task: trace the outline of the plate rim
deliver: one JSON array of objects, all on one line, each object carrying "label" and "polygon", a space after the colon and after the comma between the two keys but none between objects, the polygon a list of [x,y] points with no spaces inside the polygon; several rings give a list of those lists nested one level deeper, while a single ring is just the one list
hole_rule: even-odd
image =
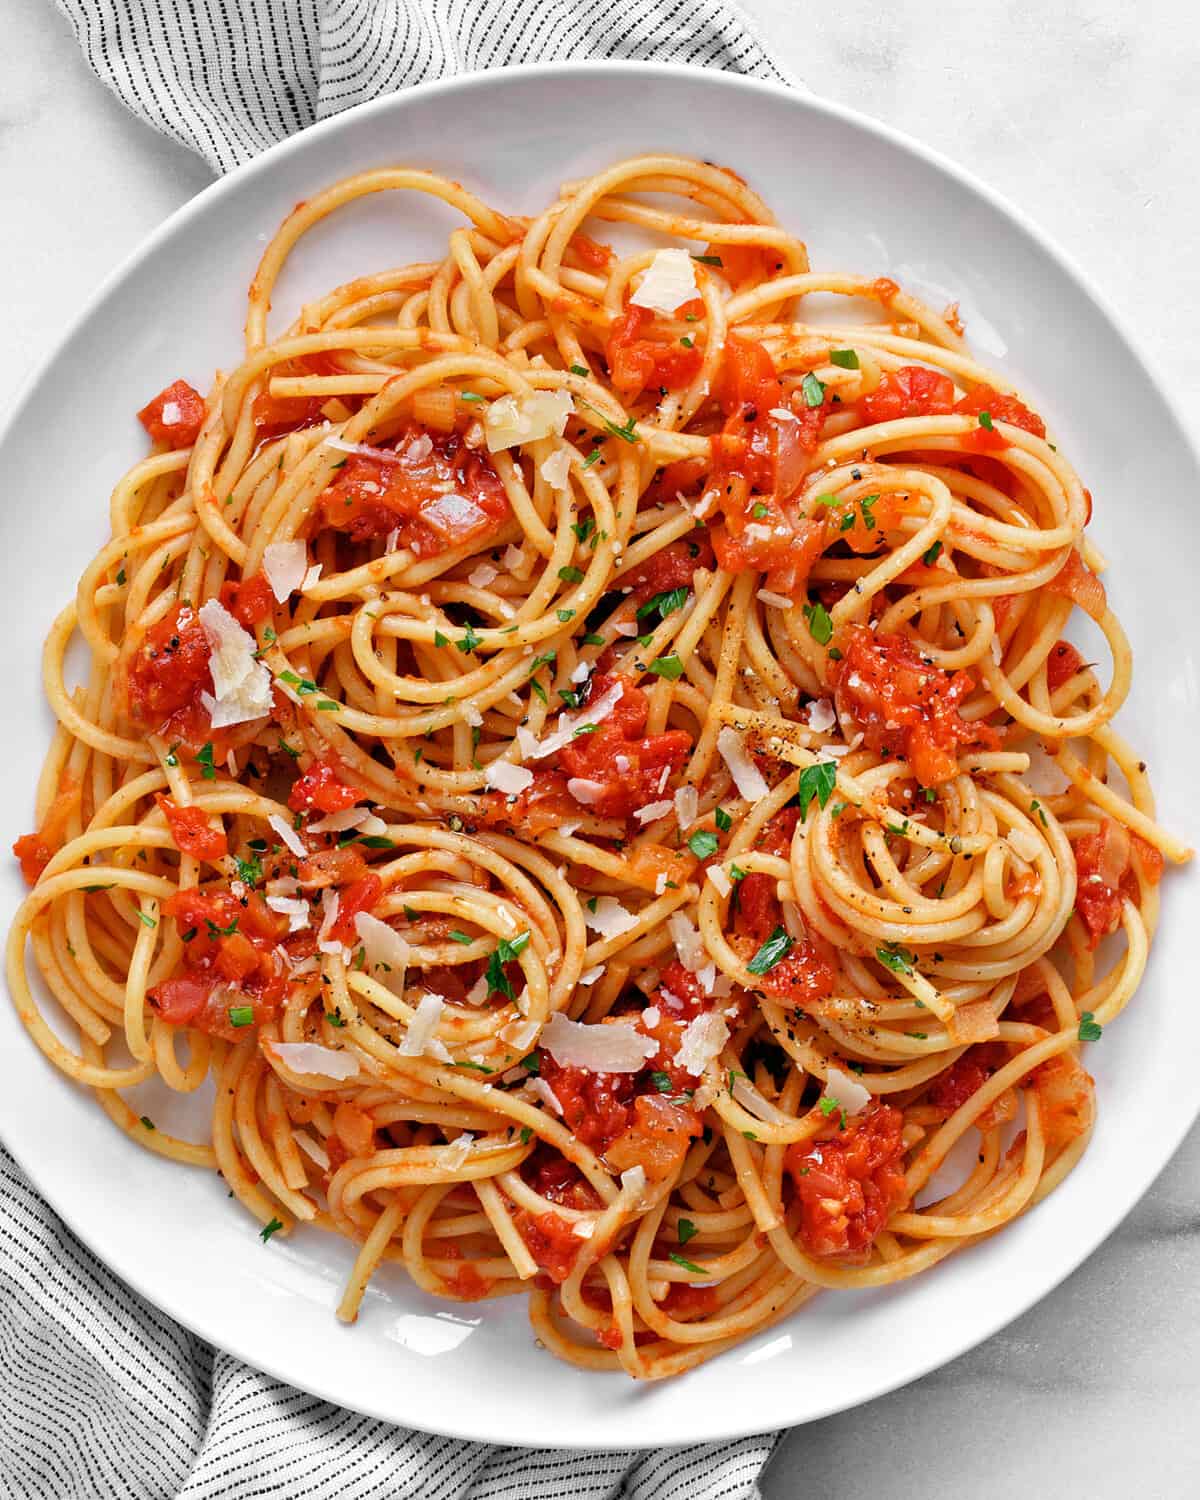
[{"label": "plate rim", "polygon": [[[471,71],[414,85],[359,104],[291,134],[207,185],[150,231],[106,274],[16,388],[7,410],[0,415],[0,454],[41,387],[87,322],[157,248],[229,191],[356,120],[403,110],[410,100],[501,85],[509,78],[532,80],[586,75],[645,80],[648,75],[705,82],[715,88],[765,94],[788,105],[837,119],[904,152],[958,183],[1011,223],[1080,290],[1093,310],[1112,330],[1160,402],[1185,455],[1200,476],[1200,433],[1195,437],[1174,391],[1163,385],[1134,328],[1073,257],[1025,211],[967,167],[915,137],[863,111],[795,85],[714,68],[651,61],[584,59],[520,64]],[[913,1362],[901,1375],[884,1377],[849,1401],[835,1396],[785,1426],[800,1426],[868,1403],[920,1379],[974,1349],[1039,1304],[1079,1269],[1111,1236],[1154,1185],[1200,1117],[1200,1089],[1190,1107],[1169,1132],[1152,1140],[1154,1168],[1132,1198],[1102,1216],[1102,1227],[1071,1247],[1054,1275],[1032,1298],[973,1325],[966,1337]],[[136,1280],[136,1266],[116,1265],[100,1252],[55,1191],[46,1189],[22,1152],[7,1139],[3,1142],[39,1195],[88,1251],[129,1289],[207,1343],[212,1339],[170,1295],[148,1293]],[[217,1346],[260,1372],[335,1405],[347,1406],[339,1394],[314,1381],[298,1382],[272,1358],[264,1361],[222,1344]],[[417,1429],[452,1438],[514,1446],[504,1432],[488,1425],[486,1404],[477,1404],[477,1424],[437,1423]],[[731,1405],[715,1431],[683,1443],[727,1441],[764,1431]],[[645,1451],[662,1445],[650,1439],[603,1433],[588,1438],[592,1451]],[[349,1409],[397,1425],[395,1416],[381,1405],[356,1401]],[[538,1446],[562,1451],[580,1446],[551,1432],[543,1435]]]}]

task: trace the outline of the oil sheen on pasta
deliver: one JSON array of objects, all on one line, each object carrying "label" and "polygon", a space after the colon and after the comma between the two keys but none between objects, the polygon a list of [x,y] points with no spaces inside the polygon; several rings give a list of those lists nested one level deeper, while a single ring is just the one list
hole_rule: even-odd
[{"label": "oil sheen on pasta", "polygon": [[[139,413],[154,447],[116,486],[107,543],[50,632],[45,671],[59,727],[38,790],[36,830],[15,846],[30,886],[7,947],[11,993],[35,1043],[144,1149],[220,1175],[267,1240],[308,1225],[348,1238],[357,1256],[338,1314],[353,1321],[369,1279],[388,1259],[428,1293],[462,1301],[523,1294],[543,1345],[576,1365],[654,1379],[686,1370],[790,1314],[817,1291],[899,1283],[1033,1208],[1084,1155],[1096,1104],[1082,1056],[1134,997],[1156,924],[1161,869],[1191,852],[1157,824],[1144,762],[1110,725],[1130,686],[1131,655],[1086,531],[1093,499],[1029,402],[970,356],[955,309],[930,310],[891,281],[810,268],[805,248],[735,172],[683,158],[643,156],[571,185],[533,221],[511,218],[446,179],[399,168],[350,177],[296,208],[265,252],[251,287],[244,360],[200,392],[177,379]],[[441,261],[362,273],[267,333],[273,287],[296,242],[345,204],[377,192],[411,217],[432,197],[463,214]],[[153,1074],[181,1093],[215,1082],[210,1140],[182,1141],[122,1096]],[[81,636],[92,666],[78,690],[64,683],[64,656]],[[1095,665],[1065,638],[1076,607],[1089,618]],[[930,1179],[965,1136],[957,1179],[931,1193]],[[48,995],[75,1029],[73,1047],[43,1017]]]}]

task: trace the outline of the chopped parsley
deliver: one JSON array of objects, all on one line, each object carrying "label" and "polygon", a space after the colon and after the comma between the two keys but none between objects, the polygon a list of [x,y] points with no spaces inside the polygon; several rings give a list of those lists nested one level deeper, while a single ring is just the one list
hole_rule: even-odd
[{"label": "chopped parsley", "polygon": [[516,959],[529,943],[531,932],[527,930],[510,940],[500,939],[487,964],[486,977],[489,993],[501,993],[510,999],[514,998],[513,988],[504,970],[504,965]]},{"label": "chopped parsley", "polygon": [[662,620],[683,607],[688,597],[688,589],[680,587],[659,593],[638,607],[636,613],[638,619],[646,618],[657,611]]},{"label": "chopped parsley", "polygon": [[849,369],[860,369],[860,362],[856,351],[852,349],[837,349],[829,351],[829,359],[832,364],[839,367]]},{"label": "chopped parsley", "polygon": [[923,555],[922,561],[927,566],[932,567],[936,562],[943,550],[943,542],[939,539],[932,544],[932,545]]},{"label": "chopped parsley", "polygon": [[901,945],[887,944],[876,949],[876,956],[879,962],[894,973],[908,976],[912,974],[915,958],[911,951]]},{"label": "chopped parsley", "polygon": [[470,945],[474,940],[472,937],[458,929],[455,929],[450,932],[449,936],[451,940],[461,945]]},{"label": "chopped parsley", "polygon": [[231,1025],[236,1028],[242,1028],[253,1024],[254,1016],[253,1007],[248,1005],[228,1008],[228,1017]]},{"label": "chopped parsley", "polygon": [[809,807],[815,796],[823,810],[836,784],[837,768],[836,761],[828,760],[803,769],[799,778],[798,791],[801,822],[805,821]]},{"label": "chopped parsley", "polygon": [[810,408],[818,408],[824,403],[826,388],[813,372],[809,371],[804,377],[800,388],[806,404]]},{"label": "chopped parsley", "polygon": [[827,645],[832,638],[833,630],[832,620],[823,604],[819,600],[803,606],[802,613],[808,624],[810,635],[819,645]]},{"label": "chopped parsley", "polygon": [[582,582],[584,577],[583,571],[572,565],[558,569],[558,577],[562,580],[569,583],[576,584]]},{"label": "chopped parsley", "polygon": [[1083,1011],[1077,1033],[1079,1041],[1095,1041],[1101,1038],[1103,1027],[1094,1020],[1093,1011]]},{"label": "chopped parsley", "polygon": [[783,927],[777,926],[761,946],[747,965],[750,972],[756,975],[762,975],[771,971],[788,953],[793,945],[793,940]]},{"label": "chopped parsley", "polygon": [[691,257],[694,261],[723,268],[723,260],[719,255],[713,254],[693,254]]},{"label": "chopped parsley", "polygon": [[206,780],[216,780],[216,771],[213,756],[213,746],[211,742],[206,742],[196,755],[196,759],[201,767],[202,778]]},{"label": "chopped parsley", "polygon": [[979,425],[987,431],[994,431],[994,426],[993,421],[989,411],[980,411],[978,418]]},{"label": "chopped parsley", "polygon": [[689,1271],[702,1275],[709,1274],[705,1268],[689,1260],[676,1252],[670,1252],[668,1258],[676,1264]]},{"label": "chopped parsley", "polygon": [[658,1092],[662,1094],[670,1094],[672,1091],[672,1083],[668,1073],[661,1071],[655,1071],[650,1074],[651,1081]]},{"label": "chopped parsley", "polygon": [[715,810],[715,819],[718,829],[722,831],[728,831],[732,825],[732,816],[722,807],[718,806]]},{"label": "chopped parsley", "polygon": [[652,674],[671,680],[677,680],[683,673],[683,665],[679,657],[673,653],[651,663],[648,670]]},{"label": "chopped parsley", "polygon": [[272,1218],[260,1231],[260,1238],[264,1244],[268,1242],[275,1233],[284,1227],[282,1222],[276,1218]]},{"label": "chopped parsley", "polygon": [[714,832],[707,830],[699,830],[691,835],[688,840],[688,845],[691,851],[697,858],[702,860],[708,858],[716,852],[719,846],[719,839]]},{"label": "chopped parsley", "polygon": [[677,1224],[678,1243],[682,1246],[686,1245],[690,1239],[696,1236],[699,1232],[694,1222],[686,1218],[681,1218]]}]

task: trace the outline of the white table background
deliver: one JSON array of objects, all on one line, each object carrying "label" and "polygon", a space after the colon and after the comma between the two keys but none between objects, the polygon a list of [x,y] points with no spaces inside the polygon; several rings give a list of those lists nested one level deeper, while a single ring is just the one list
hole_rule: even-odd
[{"label": "white table background", "polygon": [[[841,0],[826,8],[787,0],[744,0],[771,52],[814,92],[872,114],[964,163],[1030,215],[1076,259],[1123,314],[1179,395],[1196,432],[1200,432],[1199,195],[1196,190],[1196,137],[1200,127],[1200,29],[1186,0],[1013,0],[987,5],[905,0]],[[795,1430],[778,1452],[763,1485],[765,1496],[992,1500],[1018,1493],[1061,1500],[1124,1500],[1132,1486],[1146,1500],[1200,1493],[1200,1131],[1195,1129],[1176,1159],[1117,1234],[1056,1292],[1004,1332],[943,1370],[862,1409]],[[130,117],[86,69],[66,22],[48,0],[0,0],[0,274],[4,291],[0,408],[6,405],[103,277],[152,229],[211,180],[203,162]],[[1097,422],[1116,419],[1118,389]]]}]

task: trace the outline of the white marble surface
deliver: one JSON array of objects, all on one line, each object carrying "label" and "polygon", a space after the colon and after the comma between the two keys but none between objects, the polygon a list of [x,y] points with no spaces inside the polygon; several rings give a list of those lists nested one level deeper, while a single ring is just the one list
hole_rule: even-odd
[{"label": "white marble surface", "polygon": [[[1200,197],[1194,191],[1200,37],[1185,0],[1014,0],[990,6],[931,4],[921,0],[845,0],[824,9],[787,0],[746,0],[745,7],[774,54],[815,92],[865,110],[965,163],[1027,212],[1066,248],[1141,334],[1146,351],[1166,369],[1200,434],[1200,350],[1194,258],[1200,239]],[[1197,1494],[1200,1469],[1200,1130],[1113,1239],[1062,1287],[1005,1332],[935,1375],[856,1411],[799,1429],[786,1440],[763,1483],[768,1500],[794,1495],[988,1500],[1017,1493],[1060,1500],[1121,1500],[1133,1486],[1148,1500]],[[201,161],[131,118],[85,69],[68,27],[49,0],[0,0],[0,239],[6,356],[0,363],[1,407],[101,280],[141,238],[210,180]]]}]

